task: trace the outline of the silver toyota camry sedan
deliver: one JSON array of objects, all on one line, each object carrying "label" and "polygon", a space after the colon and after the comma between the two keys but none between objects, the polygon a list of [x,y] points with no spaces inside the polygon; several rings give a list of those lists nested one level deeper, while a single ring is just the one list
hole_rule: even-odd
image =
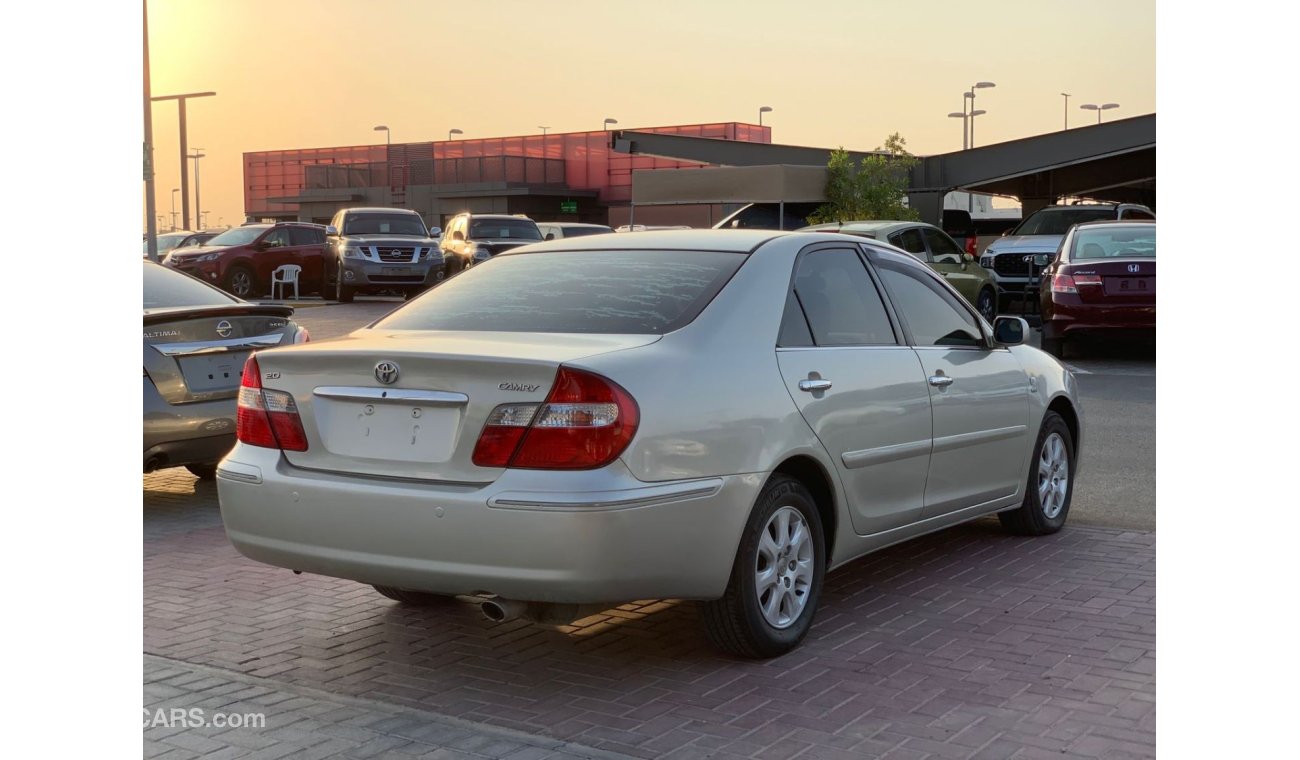
[{"label": "silver toyota camry sedan", "polygon": [[1017,535],[1057,532],[1066,520],[1079,461],[1083,419],[1073,375],[1053,358],[1024,344],[1025,322],[1001,316],[990,326],[945,281],[910,255],[882,243],[829,233],[709,230],[584,237],[521,247],[464,272],[344,340],[259,351],[245,365],[239,399],[238,444],[217,468],[221,509],[229,539],[247,557],[285,568],[360,581],[401,602],[418,604],[453,595],[477,596],[488,618],[568,622],[617,602],[651,598],[699,599],[706,635],[722,650],[748,657],[772,657],[795,648],[810,628],[827,571],[883,547],[991,513]]}]

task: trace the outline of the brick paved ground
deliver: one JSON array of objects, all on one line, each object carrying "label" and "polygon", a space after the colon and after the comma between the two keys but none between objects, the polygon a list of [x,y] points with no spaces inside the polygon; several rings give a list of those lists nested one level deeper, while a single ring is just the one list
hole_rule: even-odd
[{"label": "brick paved ground", "polygon": [[[1077,526],[1043,539],[1009,538],[991,519],[904,544],[831,573],[814,629],[799,651],[773,661],[752,663],[718,656],[703,643],[690,603],[652,602],[624,607],[561,629],[487,622],[467,603],[416,609],[398,605],[355,583],[292,573],[246,561],[229,546],[220,527],[214,486],[197,483],[182,470],[145,476],[145,647],[147,654],[212,669],[244,687],[249,680],[276,693],[319,693],[366,700],[364,705],[416,710],[461,720],[472,735],[503,728],[538,737],[530,747],[516,735],[514,752],[588,752],[587,748],[637,757],[890,758],[1135,758],[1155,755],[1155,535]],[[204,752],[147,736],[147,750]],[[210,738],[220,753],[223,735]]]}]

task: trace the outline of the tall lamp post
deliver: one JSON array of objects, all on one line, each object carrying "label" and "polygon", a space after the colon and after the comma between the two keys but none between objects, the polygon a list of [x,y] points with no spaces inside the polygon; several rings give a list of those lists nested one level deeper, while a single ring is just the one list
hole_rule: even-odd
[{"label": "tall lamp post", "polygon": [[981,81],[974,84],[964,95],[964,111],[969,110],[968,131],[969,129],[969,140],[963,140],[970,148],[974,148],[974,116],[981,115],[986,111],[975,112],[975,89],[994,88],[996,83],[985,81]]},{"label": "tall lamp post", "polygon": [[458,128],[454,128],[449,130],[448,135],[448,139],[449,141],[453,139],[453,135],[463,135],[463,131]]},{"label": "tall lamp post", "polygon": [[759,108],[758,115],[758,123],[761,128],[763,125],[763,114],[772,112],[774,110],[769,106],[763,106]]},{"label": "tall lamp post", "polygon": [[147,0],[143,0],[143,117],[144,131],[142,176],[145,186],[146,253],[151,261],[157,263],[159,259],[157,247],[157,227],[155,221],[156,202],[155,195],[155,177],[153,167],[153,141],[151,87],[148,25],[147,14]]},{"label": "tall lamp post", "polygon": [[[214,96],[218,93],[209,91],[150,97],[153,102],[169,100],[176,100],[178,104],[181,170],[181,188],[188,188],[188,174],[186,161],[188,154],[186,116],[186,103],[187,99]],[[182,197],[182,223],[185,229],[189,229],[190,219],[188,193],[184,193]]]},{"label": "tall lamp post", "polygon": [[1071,94],[1062,92],[1061,94],[1064,99],[1064,124],[1063,129],[1068,130],[1068,102]]},{"label": "tall lamp post", "polygon": [[[198,210],[201,209],[200,190],[199,163],[199,159],[206,157],[202,152],[202,148],[196,148],[196,152],[188,157],[194,160],[195,182],[195,198],[196,220],[201,230],[202,224]],[[189,228],[187,223],[186,228]]]},{"label": "tall lamp post", "polygon": [[1113,109],[1120,107],[1118,103],[1107,103],[1099,105],[1090,103],[1081,105],[1080,108],[1084,110],[1096,111],[1098,119],[1096,123],[1101,124],[1102,122],[1102,111]]},{"label": "tall lamp post", "polygon": [[391,146],[391,132],[388,126],[380,125],[373,128],[374,131],[382,131],[386,133],[386,144]]},{"label": "tall lamp post", "polygon": [[608,130],[609,125],[617,125],[618,121],[615,119],[606,117],[603,121],[602,128],[603,132]]},{"label": "tall lamp post", "polygon": [[172,193],[171,200],[172,209],[171,212],[171,227],[173,231],[177,229],[176,225],[177,221],[176,216],[177,212],[176,209],[176,195],[180,190],[179,188],[175,188],[170,192]]},{"label": "tall lamp post", "polygon": [[550,127],[546,126],[538,126],[537,128],[541,130],[542,131],[542,135],[545,136]]}]

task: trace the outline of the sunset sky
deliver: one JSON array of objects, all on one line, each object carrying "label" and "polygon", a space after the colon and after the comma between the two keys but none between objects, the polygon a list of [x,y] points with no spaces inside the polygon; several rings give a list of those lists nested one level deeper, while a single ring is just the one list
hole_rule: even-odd
[{"label": "sunset sky", "polygon": [[[202,196],[210,227],[243,221],[242,152],[258,150],[383,143],[374,125],[387,124],[395,142],[443,139],[453,126],[470,138],[536,133],[540,124],[556,132],[599,129],[605,117],[616,118],[620,128],[725,121],[756,122],[760,105],[775,109],[764,117],[778,143],[870,149],[898,130],[918,155],[960,149],[960,121],[946,116],[962,108],[962,92],[981,79],[998,85],[978,92],[976,138],[980,145],[1061,129],[1064,91],[1070,93],[1070,126],[1095,123],[1096,115],[1077,108],[1082,103],[1117,102],[1107,120],[1155,112],[1155,2],[1097,0],[1084,4],[1037,0],[879,2],[870,0],[623,3],[617,0],[553,2],[386,0],[150,0],[149,17],[153,94],[216,90],[218,96],[189,103],[190,149],[203,148]],[[170,101],[153,106],[158,211],[170,226],[171,188],[179,186],[176,105]]]}]

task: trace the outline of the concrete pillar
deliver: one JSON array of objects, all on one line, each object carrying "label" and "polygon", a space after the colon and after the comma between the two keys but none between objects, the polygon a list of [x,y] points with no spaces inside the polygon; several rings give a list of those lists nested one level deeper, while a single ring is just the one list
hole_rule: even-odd
[{"label": "concrete pillar", "polygon": [[936,191],[908,192],[908,206],[920,213],[920,220],[941,227],[943,219],[943,200],[945,193]]}]

